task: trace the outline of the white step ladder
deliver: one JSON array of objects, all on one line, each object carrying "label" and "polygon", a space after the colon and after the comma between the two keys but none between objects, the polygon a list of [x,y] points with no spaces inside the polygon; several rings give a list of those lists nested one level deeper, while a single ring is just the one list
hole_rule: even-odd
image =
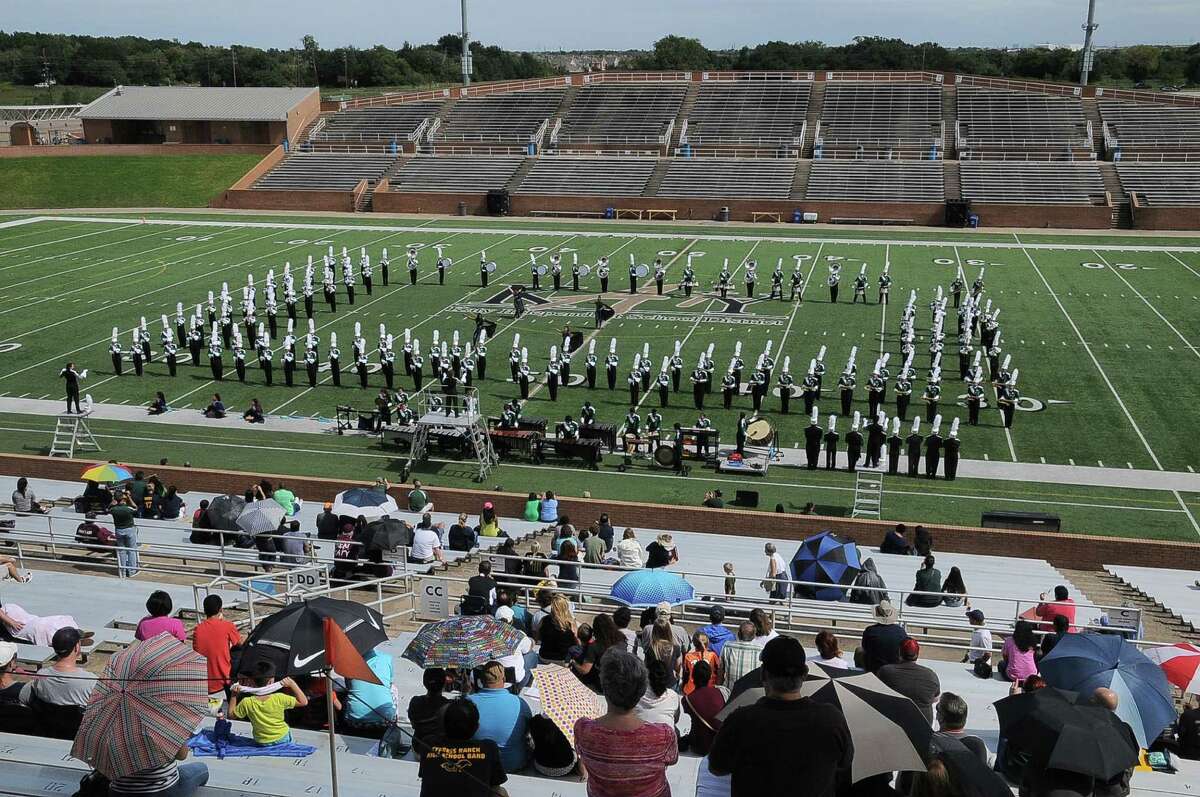
[{"label": "white step ladder", "polygon": [[86,415],[64,413],[58,415],[49,457],[62,456],[72,459],[76,450],[101,451],[102,449],[91,432],[87,422]]},{"label": "white step ladder", "polygon": [[856,477],[854,501],[851,516],[853,518],[863,517],[881,519],[883,485],[883,477],[881,473],[869,471],[857,471]]}]

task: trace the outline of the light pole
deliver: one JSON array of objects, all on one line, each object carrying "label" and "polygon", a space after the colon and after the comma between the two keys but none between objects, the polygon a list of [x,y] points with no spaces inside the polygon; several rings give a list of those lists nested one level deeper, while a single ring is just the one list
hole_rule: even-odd
[{"label": "light pole", "polygon": [[1094,21],[1096,0],[1089,0],[1087,23],[1082,28],[1085,32],[1085,37],[1083,49],[1080,84],[1083,88],[1088,85],[1089,74],[1092,70],[1094,58],[1093,39],[1094,32],[1100,26]]},{"label": "light pole", "polygon": [[461,59],[462,81],[464,86],[469,86],[471,81],[472,65],[472,59],[469,47],[469,38],[467,18],[467,0],[461,0],[462,37],[462,52]]}]

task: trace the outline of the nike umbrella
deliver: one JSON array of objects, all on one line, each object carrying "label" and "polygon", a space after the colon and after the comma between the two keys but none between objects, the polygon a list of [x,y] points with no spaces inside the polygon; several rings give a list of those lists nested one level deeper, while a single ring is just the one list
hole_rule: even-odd
[{"label": "nike umbrella", "polygon": [[277,678],[308,674],[325,669],[328,665],[325,648],[324,619],[331,618],[361,655],[367,653],[388,639],[380,613],[357,602],[318,597],[289,605],[259,623],[248,637],[234,672],[242,672],[253,668],[258,661],[265,660],[275,665]]}]

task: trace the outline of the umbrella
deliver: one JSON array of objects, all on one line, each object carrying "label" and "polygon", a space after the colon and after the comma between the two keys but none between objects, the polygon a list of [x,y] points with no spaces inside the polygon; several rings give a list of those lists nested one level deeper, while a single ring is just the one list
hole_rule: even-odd
[{"label": "umbrella", "polygon": [[542,713],[546,714],[562,732],[573,747],[575,743],[574,730],[575,722],[581,718],[597,718],[604,713],[596,694],[582,684],[570,670],[556,665],[541,665],[532,670],[533,682],[537,689]]},{"label": "umbrella", "polygon": [[694,587],[680,575],[661,569],[642,569],[625,573],[612,586],[610,596],[619,603],[633,607],[642,607],[653,606],[664,601],[673,605],[680,605],[693,600],[695,593]]},{"label": "umbrella", "polygon": [[940,738],[935,744],[941,748],[937,755],[944,763],[952,781],[964,797],[1012,797],[1012,791],[1006,780],[983,761],[972,751],[956,740]]},{"label": "umbrella", "polygon": [[71,752],[72,756],[86,762],[111,779],[162,766],[173,760],[208,711],[206,660],[168,634],[161,634],[148,640],[137,642],[111,658],[91,695]]},{"label": "umbrella", "polygon": [[247,639],[237,671],[245,671],[262,659],[275,664],[277,677],[312,673],[329,666],[325,654],[324,619],[328,616],[342,630],[359,653],[365,654],[387,640],[383,618],[377,611],[357,602],[320,597],[293,603],[268,617],[256,626]]},{"label": "umbrella", "polygon": [[394,499],[384,492],[370,488],[354,488],[340,493],[334,499],[333,513],[340,516],[348,516],[354,518],[362,516],[368,519],[378,518],[388,515],[398,514],[400,510]]},{"label": "umbrella", "polygon": [[271,500],[262,500],[246,504],[236,520],[236,525],[243,531],[249,534],[260,534],[278,531],[281,523],[285,516],[285,511],[281,505]]},{"label": "umbrella", "polygon": [[1053,688],[1045,688],[1004,698],[994,703],[999,721],[1001,736],[1006,738],[1009,746],[1029,754],[1032,764],[1041,768],[1054,768],[1107,780],[1138,763],[1138,748],[1128,729],[1112,711],[1095,706],[1076,704],[1073,693]]},{"label": "umbrella", "polygon": [[402,520],[391,518],[383,518],[370,522],[364,529],[362,540],[366,551],[376,550],[390,552],[394,552],[400,547],[406,544],[409,538],[408,526]]},{"label": "umbrella", "polygon": [[423,668],[436,667],[467,669],[482,665],[491,660],[514,654],[524,635],[508,624],[498,621],[487,615],[458,616],[424,625],[406,648],[402,656]]},{"label": "umbrella", "polygon": [[81,478],[86,481],[93,481],[99,483],[117,483],[131,480],[134,476],[125,466],[114,463],[101,463],[88,468],[82,473]]},{"label": "umbrella", "polygon": [[[763,685],[763,672],[761,666],[750,671],[737,680],[730,689],[729,701],[733,701],[746,691],[757,690],[757,695],[745,705],[753,702],[766,694]],[[860,674],[859,670],[842,669],[828,666],[814,662],[809,665],[809,672],[805,677],[804,681],[823,680]]]},{"label": "umbrella", "polygon": [[[858,549],[854,542],[842,538],[830,531],[825,531],[803,541],[793,558],[791,564],[793,580],[844,586],[850,586],[861,569]],[[846,590],[833,587],[801,587],[796,588],[801,594],[823,600],[843,600]]]},{"label": "umbrella", "polygon": [[1146,656],[1161,667],[1168,681],[1186,693],[1200,694],[1200,647],[1190,643],[1179,643],[1172,645],[1144,650]]},{"label": "umbrella", "polygon": [[1145,747],[1176,719],[1169,683],[1162,669],[1121,636],[1108,634],[1079,633],[1065,635],[1039,663],[1039,670],[1049,685],[1073,691],[1089,697],[1096,688],[1105,687],[1113,690],[1120,699],[1115,713],[1132,728],[1139,744]]},{"label": "umbrella", "polygon": [[246,504],[244,497],[232,495],[221,495],[212,500],[207,508],[206,513],[209,525],[212,529],[237,532],[241,530],[236,522]]}]

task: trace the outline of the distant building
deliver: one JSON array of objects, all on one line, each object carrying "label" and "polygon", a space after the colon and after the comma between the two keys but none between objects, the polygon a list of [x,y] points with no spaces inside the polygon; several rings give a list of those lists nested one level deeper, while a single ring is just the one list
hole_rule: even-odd
[{"label": "distant building", "polygon": [[135,144],[253,144],[272,145],[294,140],[301,130],[321,113],[318,88],[131,87],[118,86],[84,107],[78,115],[83,121],[84,138],[90,143]]}]

